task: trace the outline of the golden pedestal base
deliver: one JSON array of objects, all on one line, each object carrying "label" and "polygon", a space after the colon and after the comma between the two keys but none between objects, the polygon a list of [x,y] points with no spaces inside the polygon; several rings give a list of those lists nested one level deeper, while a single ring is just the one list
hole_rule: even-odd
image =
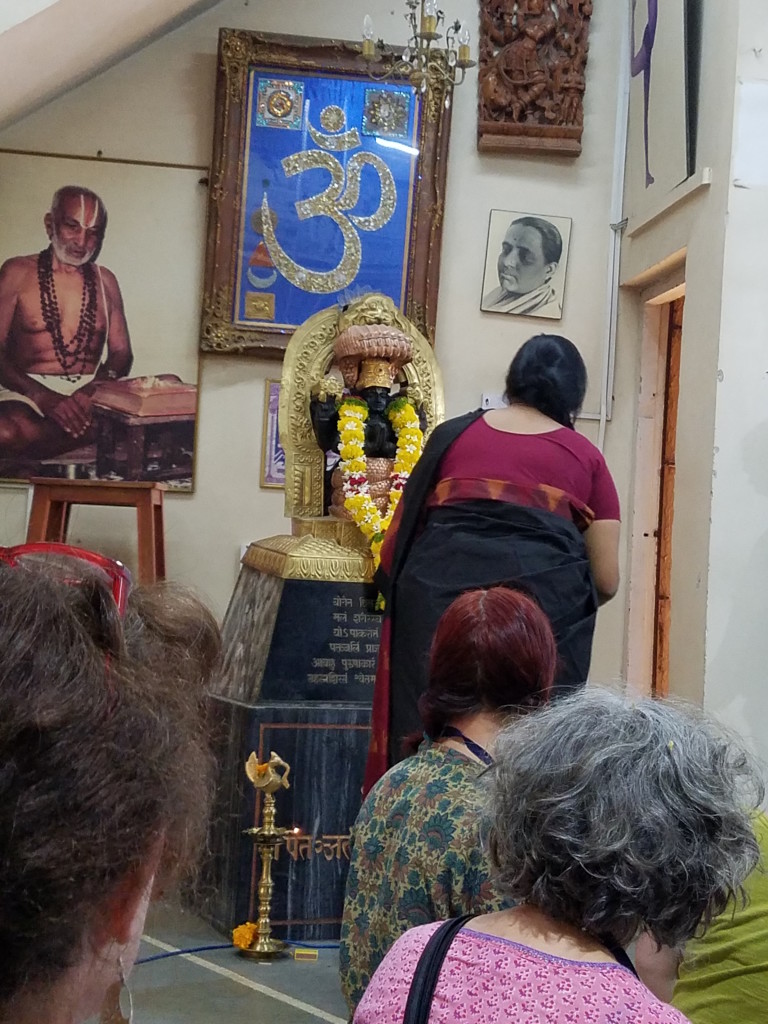
[{"label": "golden pedestal base", "polygon": [[347,583],[370,583],[373,577],[373,563],[368,542],[354,523],[329,517],[295,519],[292,525],[293,535],[270,537],[250,544],[242,561],[244,565],[283,579],[291,579]]}]

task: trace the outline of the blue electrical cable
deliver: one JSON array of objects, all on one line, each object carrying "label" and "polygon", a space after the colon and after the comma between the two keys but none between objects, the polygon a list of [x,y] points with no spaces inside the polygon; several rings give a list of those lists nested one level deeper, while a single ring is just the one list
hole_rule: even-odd
[{"label": "blue electrical cable", "polygon": [[288,940],[282,940],[288,945],[301,948],[320,949],[339,949],[341,944],[336,942],[320,943],[303,942]]},{"label": "blue electrical cable", "polygon": [[232,948],[231,942],[225,944],[207,945],[164,952],[139,959],[135,961],[135,966],[181,955]]}]

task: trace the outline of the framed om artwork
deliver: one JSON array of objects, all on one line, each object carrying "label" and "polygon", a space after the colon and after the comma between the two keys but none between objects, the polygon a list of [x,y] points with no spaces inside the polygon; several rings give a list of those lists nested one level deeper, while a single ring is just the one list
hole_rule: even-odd
[{"label": "framed om artwork", "polygon": [[[361,61],[359,44],[222,29],[219,38],[213,157],[209,193],[206,259],[200,347],[208,352],[246,352],[270,358],[281,357],[293,331],[310,316],[337,303],[343,304],[369,291],[383,292],[433,343],[437,301],[441,235],[450,115],[440,86],[422,92],[404,78],[371,79]],[[388,73],[387,57],[374,68],[377,78]]]}]

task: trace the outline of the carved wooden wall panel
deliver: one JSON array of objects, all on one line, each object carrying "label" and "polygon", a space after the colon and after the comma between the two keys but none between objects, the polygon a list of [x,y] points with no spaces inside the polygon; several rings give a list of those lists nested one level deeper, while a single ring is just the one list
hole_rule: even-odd
[{"label": "carved wooden wall panel", "polygon": [[593,6],[592,0],[480,0],[478,149],[482,151],[518,151],[560,153],[575,156],[581,152],[581,142],[589,27]]}]

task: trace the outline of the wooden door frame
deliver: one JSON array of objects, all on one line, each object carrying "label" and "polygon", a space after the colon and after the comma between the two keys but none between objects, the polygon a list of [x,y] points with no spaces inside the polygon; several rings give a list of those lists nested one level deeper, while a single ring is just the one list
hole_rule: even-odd
[{"label": "wooden door frame", "polygon": [[679,393],[682,331],[684,312],[684,296],[680,296],[664,307],[668,312],[662,434],[662,449],[660,463],[658,529],[657,539],[654,629],[654,653],[652,690],[655,695],[666,697],[669,692],[669,648],[671,628],[672,534],[673,528],[676,461],[676,445]]},{"label": "wooden door frame", "polygon": [[664,420],[670,304],[686,292],[682,269],[672,277],[657,281],[638,295],[642,308],[642,331],[639,376],[631,541],[629,560],[626,678],[628,687],[633,693],[650,694],[654,675],[658,538],[661,478],[660,473],[664,434]]}]

